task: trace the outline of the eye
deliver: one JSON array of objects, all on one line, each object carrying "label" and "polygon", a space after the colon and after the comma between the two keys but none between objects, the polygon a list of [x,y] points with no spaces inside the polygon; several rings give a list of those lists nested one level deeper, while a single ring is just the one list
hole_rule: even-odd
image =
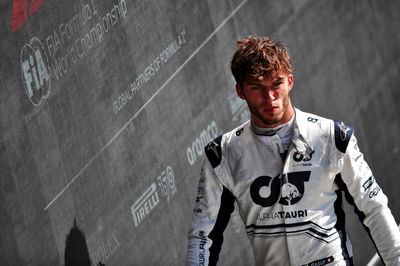
[{"label": "eye", "polygon": [[253,86],[249,88],[251,89],[250,90],[256,91],[260,89],[260,87],[258,86]]},{"label": "eye", "polygon": [[277,82],[273,83],[274,88],[275,87],[278,87],[282,84],[284,83],[282,82]]}]

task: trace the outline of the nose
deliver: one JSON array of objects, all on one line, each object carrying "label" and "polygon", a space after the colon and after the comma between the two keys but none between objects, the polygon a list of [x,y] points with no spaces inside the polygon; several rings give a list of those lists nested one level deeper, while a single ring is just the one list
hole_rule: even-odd
[{"label": "nose", "polygon": [[264,98],[270,102],[274,101],[276,98],[276,96],[274,90],[266,88],[264,91]]}]

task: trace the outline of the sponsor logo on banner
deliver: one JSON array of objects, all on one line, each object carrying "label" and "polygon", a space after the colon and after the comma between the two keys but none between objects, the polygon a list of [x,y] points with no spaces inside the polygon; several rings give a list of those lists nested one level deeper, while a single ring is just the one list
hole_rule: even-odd
[{"label": "sponsor logo on banner", "polygon": [[94,264],[95,265],[99,265],[99,261],[103,263],[107,261],[109,257],[111,257],[120,246],[120,243],[117,237],[117,232],[115,229],[114,231],[100,242],[98,246],[97,245],[94,252],[92,255],[92,260]]},{"label": "sponsor logo on banner", "polygon": [[136,227],[151,213],[158,204],[160,204],[162,199],[166,197],[167,203],[171,197],[175,195],[177,191],[174,174],[172,169],[169,165],[156,179],[158,181],[153,182],[139,198],[131,207],[131,211],[133,218],[134,223]]},{"label": "sponsor logo on banner", "polygon": [[198,157],[202,155],[204,152],[204,147],[210,142],[218,136],[219,131],[217,125],[215,121],[212,121],[206,128],[202,130],[199,136],[192,142],[191,146],[187,147],[187,151],[186,151],[188,163],[193,166],[195,162],[196,162]]},{"label": "sponsor logo on banner", "polygon": [[173,41],[168,44],[161,52],[158,56],[153,59],[149,65],[145,68],[143,72],[133,79],[127,88],[124,89],[112,103],[114,113],[116,114],[122,110],[136,95],[152,78],[157,72],[161,70],[164,65],[178,52],[187,41],[185,38],[186,32],[185,30],[182,30]]},{"label": "sponsor logo on banner", "polygon": [[[93,50],[100,45],[119,23],[125,19],[128,11],[126,4],[126,0],[121,0],[115,1],[112,7],[102,15],[99,14],[94,5],[93,0],[89,3],[81,3],[81,9],[56,27],[51,30],[49,35],[41,41],[38,36],[34,37],[26,44],[21,48],[21,66],[22,78],[25,88],[28,97],[34,106],[38,106],[43,100],[49,97],[50,87],[50,79],[58,81],[65,77],[78,63],[82,62],[88,58]],[[30,3],[35,2],[44,2],[31,0]],[[16,2],[27,2],[22,0]]]},{"label": "sponsor logo on banner", "polygon": [[143,194],[134,204],[131,208],[132,213],[134,221],[135,227],[137,227],[154,208],[160,202],[156,187],[156,183],[152,183],[151,185]]},{"label": "sponsor logo on banner", "polygon": [[33,37],[30,42],[24,45],[21,51],[20,59],[21,67],[22,78],[26,93],[28,97],[32,104],[36,106],[40,104],[42,100],[47,98],[49,96],[51,83],[50,79],[50,75],[48,59],[46,54],[42,43],[37,37]]},{"label": "sponsor logo on banner", "polygon": [[171,197],[175,195],[177,191],[177,189],[175,185],[175,179],[174,174],[171,167],[169,166],[168,166],[165,171],[162,172],[157,178],[157,180],[158,186],[161,191],[162,196],[166,198],[168,202],[169,201]]}]

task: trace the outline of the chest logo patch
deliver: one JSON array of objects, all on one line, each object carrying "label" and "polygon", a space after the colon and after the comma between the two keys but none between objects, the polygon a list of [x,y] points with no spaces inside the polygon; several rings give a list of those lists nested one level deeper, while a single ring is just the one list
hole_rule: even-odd
[{"label": "chest logo patch", "polygon": [[293,205],[299,202],[303,197],[305,188],[304,183],[309,181],[311,171],[302,171],[298,172],[292,172],[282,176],[280,175],[276,176],[273,178],[269,176],[261,176],[256,178],[252,183],[250,187],[250,194],[253,201],[257,204],[264,207],[268,207],[272,206],[277,203],[284,205]]}]

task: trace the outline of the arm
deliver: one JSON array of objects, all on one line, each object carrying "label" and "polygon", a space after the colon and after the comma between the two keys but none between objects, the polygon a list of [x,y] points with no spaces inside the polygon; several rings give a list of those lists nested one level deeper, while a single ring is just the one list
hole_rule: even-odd
[{"label": "arm", "polygon": [[341,171],[340,173],[341,179],[341,186],[344,190],[349,203],[353,204],[360,219],[362,221],[375,244],[381,257],[386,265],[400,265],[400,233],[398,227],[390,210],[387,205],[388,200],[377,183],[368,165],[363,158],[363,154],[359,151],[356,138],[352,133],[352,130],[348,131],[348,135],[344,138],[338,135],[339,130],[336,130],[335,137],[337,144],[340,137],[339,141],[345,139],[345,149],[340,152],[344,152]]},{"label": "arm", "polygon": [[188,236],[189,240],[186,261],[186,265],[216,265],[218,260],[223,240],[223,233],[229,221],[230,216],[234,209],[234,198],[231,192],[222,185],[215,173],[213,168],[207,159],[203,165],[201,173],[195,207],[193,212],[190,230]]}]

